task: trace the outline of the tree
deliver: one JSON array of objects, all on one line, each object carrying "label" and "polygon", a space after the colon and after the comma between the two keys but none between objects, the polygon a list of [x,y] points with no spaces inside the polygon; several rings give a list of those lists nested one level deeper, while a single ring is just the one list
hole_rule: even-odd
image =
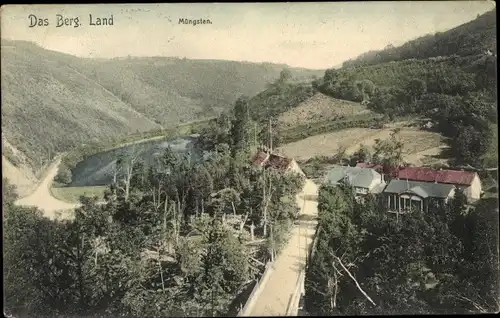
[{"label": "tree", "polygon": [[248,101],[245,97],[240,97],[235,103],[233,110],[233,117],[231,131],[231,151],[233,158],[240,156],[245,156],[251,149],[252,136],[251,125],[251,120],[250,118]]},{"label": "tree", "polygon": [[219,220],[214,219],[208,229],[208,231],[204,236],[204,250],[201,259],[201,271],[194,274],[193,283],[196,284],[191,290],[192,296],[200,302],[201,306],[204,310],[204,315],[215,316],[224,313],[230,300],[230,296],[236,292],[243,282],[247,281],[248,275],[248,261],[245,255],[245,247],[238,242],[238,241]]},{"label": "tree", "polygon": [[119,156],[115,163],[115,167],[114,178],[113,183],[123,196],[125,201],[129,199],[131,184],[134,176],[137,172],[139,166],[137,164],[140,159],[140,155],[142,154],[142,150],[135,146],[133,146],[129,152]]},{"label": "tree", "polygon": [[292,78],[292,74],[290,70],[291,69],[285,68],[280,72],[279,83],[283,83],[287,82]]},{"label": "tree", "polygon": [[220,144],[230,144],[230,138],[231,122],[229,116],[222,112],[217,118],[215,122],[210,122],[209,126],[202,129],[199,136],[196,141],[196,146],[205,151],[214,151],[216,146]]},{"label": "tree", "polygon": [[258,139],[261,144],[273,149],[279,148],[282,144],[282,138],[279,132],[279,125],[278,120],[275,116],[267,121],[263,122],[260,126],[260,130],[258,133]]},{"label": "tree", "polygon": [[374,147],[373,160],[376,163],[391,167],[401,165],[403,161],[403,144],[399,136],[399,128],[392,131],[389,139],[385,140],[376,139]]},{"label": "tree", "polygon": [[352,288],[352,284],[356,285],[357,281],[351,278],[352,265],[359,256],[358,245],[362,237],[350,219],[353,210],[345,195],[352,195],[338,187],[328,186],[322,186],[319,191],[318,206],[319,220],[318,245],[313,258],[307,268],[305,290],[306,288],[306,308],[308,312],[316,314],[327,315],[338,314],[341,306],[340,301],[340,292],[345,288]]},{"label": "tree", "polygon": [[366,102],[369,101],[376,90],[376,88],[372,81],[366,79],[361,81],[356,81],[355,83],[357,90],[361,96],[362,98],[362,102]]},{"label": "tree", "polygon": [[15,185],[12,185],[8,179],[4,177],[2,179],[2,190],[3,204],[13,203],[14,201],[18,199],[18,194]]},{"label": "tree", "polygon": [[426,84],[423,80],[417,79],[412,79],[406,86],[406,92],[409,97],[410,97],[411,101],[415,103],[426,91]]},{"label": "tree", "polygon": [[56,175],[54,179],[54,181],[64,184],[70,184],[72,180],[72,175],[71,170],[66,166],[67,165],[61,164]]},{"label": "tree", "polygon": [[350,165],[355,167],[357,163],[364,162],[370,162],[371,160],[371,156],[370,151],[366,145],[362,144],[361,143],[360,147],[361,148],[352,154],[350,161]]}]

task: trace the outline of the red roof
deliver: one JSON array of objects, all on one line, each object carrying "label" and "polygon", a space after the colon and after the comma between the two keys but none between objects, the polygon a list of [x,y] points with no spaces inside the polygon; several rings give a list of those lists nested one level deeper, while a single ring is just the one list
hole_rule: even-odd
[{"label": "red roof", "polygon": [[271,168],[276,169],[283,170],[287,169],[292,161],[293,160],[280,155],[274,154],[269,154],[264,151],[260,151],[253,157],[252,162],[253,164],[259,166],[264,166],[267,168]]},{"label": "red roof", "polygon": [[260,166],[262,166],[266,160],[268,156],[267,152],[261,151],[255,155],[253,160],[252,161],[253,164]]},{"label": "red roof", "polygon": [[291,162],[293,160],[279,155],[271,154],[269,158],[266,163],[266,168],[270,168],[269,167],[282,170],[287,169]]},{"label": "red roof", "polygon": [[430,168],[416,167],[408,167],[400,170],[398,174],[398,179],[405,179],[417,181],[432,182],[442,183],[446,184],[469,185],[471,184],[475,176],[474,172],[465,171],[445,170],[435,170]]}]

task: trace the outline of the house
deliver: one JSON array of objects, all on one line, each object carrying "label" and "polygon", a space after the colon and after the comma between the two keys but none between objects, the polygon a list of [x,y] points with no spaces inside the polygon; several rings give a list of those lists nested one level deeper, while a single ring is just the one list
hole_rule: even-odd
[{"label": "house", "polygon": [[448,202],[448,200],[454,196],[456,187],[452,184],[432,183],[420,181],[399,180],[393,179],[389,183],[382,193],[386,196],[389,211],[407,212],[412,208],[422,211],[427,211],[432,204],[443,204]]},{"label": "house", "polygon": [[297,173],[302,176],[305,177],[304,173],[296,161],[292,158],[285,157],[285,156],[273,153],[265,149],[262,149],[256,153],[252,160],[252,164],[263,167],[267,169],[269,168],[278,170],[286,172],[293,172]]},{"label": "house", "polygon": [[398,171],[398,179],[403,180],[427,182],[453,185],[462,190],[470,202],[471,201],[479,200],[482,191],[480,178],[476,172],[449,170],[437,170],[429,168],[419,167],[406,167]]},{"label": "house", "polygon": [[392,166],[379,164],[371,163],[357,163],[356,167],[363,168],[367,168],[372,169],[381,174],[386,182],[388,181],[388,177],[393,178],[397,178],[398,172],[400,168],[400,167],[396,166]]},{"label": "house", "polygon": [[385,186],[385,182],[381,174],[377,172],[373,169],[367,168],[343,166],[336,166],[329,171],[325,179],[325,183],[336,185],[345,182],[353,187],[356,196],[362,196],[371,193],[381,193]]}]

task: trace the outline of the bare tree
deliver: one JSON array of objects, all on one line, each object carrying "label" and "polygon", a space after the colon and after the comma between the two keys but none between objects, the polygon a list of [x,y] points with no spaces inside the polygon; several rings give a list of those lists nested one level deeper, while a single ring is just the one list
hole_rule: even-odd
[{"label": "bare tree", "polygon": [[[119,157],[116,162],[114,176],[113,180],[118,190],[121,190],[124,194],[125,201],[129,199],[130,191],[131,181],[134,174],[134,168],[142,152],[139,148],[134,145],[131,148],[131,152],[124,156]],[[121,178],[119,180],[117,175],[122,174]]]}]

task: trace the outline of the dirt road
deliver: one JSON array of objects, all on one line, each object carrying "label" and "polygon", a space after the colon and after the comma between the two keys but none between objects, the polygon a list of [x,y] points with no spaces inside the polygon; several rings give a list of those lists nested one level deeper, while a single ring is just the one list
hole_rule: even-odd
[{"label": "dirt road", "polygon": [[35,191],[29,195],[16,201],[15,204],[25,206],[35,206],[43,210],[45,216],[51,219],[66,219],[72,217],[72,210],[79,206],[79,204],[74,204],[61,201],[56,199],[51,195],[50,190],[53,180],[57,173],[61,160],[59,157],[50,167],[44,179],[39,184]]},{"label": "dirt road", "polygon": [[[275,261],[273,266],[273,270],[259,295],[257,295],[253,305],[249,312],[248,316],[285,316],[290,305],[291,299],[296,289],[301,270],[305,268],[307,254],[312,243],[316,225],[316,220],[300,222],[292,231],[292,235],[287,245]],[[303,219],[311,218],[312,219],[317,216],[317,202],[311,199],[317,195],[318,191],[318,186],[308,179],[302,191],[297,197],[297,203],[301,209],[300,214]]]}]

